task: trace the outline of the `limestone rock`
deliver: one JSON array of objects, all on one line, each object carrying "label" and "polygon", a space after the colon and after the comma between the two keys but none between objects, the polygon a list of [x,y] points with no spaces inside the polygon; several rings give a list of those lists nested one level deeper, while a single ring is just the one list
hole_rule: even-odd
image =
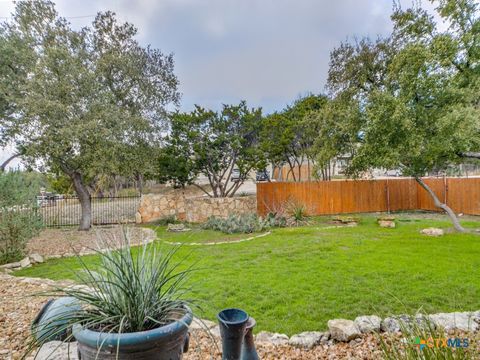
[{"label": "limestone rock", "polygon": [[20,267],[23,268],[27,267],[31,265],[30,259],[27,257],[23,259],[20,262]]},{"label": "limestone rock", "polygon": [[384,332],[393,333],[400,332],[400,330],[401,330],[399,321],[396,318],[392,317],[386,317],[381,323],[381,330]]},{"label": "limestone rock", "polygon": [[184,224],[168,224],[167,231],[174,232],[184,232],[189,231],[192,229],[186,228]]},{"label": "limestone rock", "polygon": [[400,316],[388,317],[386,318],[382,321],[381,326],[381,331],[392,333],[400,332],[403,329],[407,328],[407,329],[411,327],[413,319],[408,315],[398,315]]},{"label": "limestone rock", "polygon": [[136,212],[135,216],[135,220],[136,224],[141,224],[142,222],[142,216],[140,212]]},{"label": "limestone rock", "polygon": [[263,331],[256,335],[256,341],[259,342],[269,343],[275,345],[287,345],[289,341],[289,337],[288,336],[284,334],[274,333]]},{"label": "limestone rock", "polygon": [[213,328],[218,324],[214,322],[209,320],[203,319],[194,318],[190,326],[189,325],[189,329],[194,330],[202,330],[211,329]]},{"label": "limestone rock", "polygon": [[372,333],[379,332],[381,328],[381,324],[382,320],[380,317],[373,315],[371,316],[360,316],[355,319],[355,323],[359,330],[363,333]]},{"label": "limestone rock", "polygon": [[444,235],[444,230],[443,230],[439,228],[429,227],[431,228],[428,228],[421,230],[421,233],[425,235],[432,236],[440,236]]},{"label": "limestone rock", "polygon": [[456,312],[452,313],[440,313],[431,315],[427,318],[437,327],[443,328],[447,331],[451,330],[472,331],[476,331],[480,329],[480,325],[476,320],[476,313],[466,312]]},{"label": "limestone rock", "polygon": [[395,221],[389,220],[378,220],[378,223],[380,227],[385,228],[395,228],[396,226]]},{"label": "limestone rock", "polygon": [[360,336],[361,332],[360,331],[353,321],[349,320],[341,319],[328,320],[328,326],[330,333],[332,339],[343,342],[347,342]]},{"label": "limestone rock", "polygon": [[19,262],[13,262],[15,263],[11,263],[0,266],[1,268],[6,269],[14,269],[19,268],[21,267],[21,263]]},{"label": "limestone rock", "polygon": [[77,351],[77,342],[67,343],[63,343],[59,341],[53,341],[44,344],[37,353],[36,360],[63,360],[67,359],[74,360],[78,360]]},{"label": "limestone rock", "polygon": [[44,257],[37,253],[34,253],[29,256],[31,262],[35,264],[36,263],[43,263],[44,261]]},{"label": "limestone rock", "polygon": [[289,345],[301,348],[310,349],[319,344],[321,340],[324,335],[324,333],[320,332],[302,332],[302,333],[294,335],[289,339]]},{"label": "limestone rock", "polygon": [[220,328],[219,325],[215,325],[215,326],[209,329],[210,334],[214,337],[219,338],[221,338]]}]

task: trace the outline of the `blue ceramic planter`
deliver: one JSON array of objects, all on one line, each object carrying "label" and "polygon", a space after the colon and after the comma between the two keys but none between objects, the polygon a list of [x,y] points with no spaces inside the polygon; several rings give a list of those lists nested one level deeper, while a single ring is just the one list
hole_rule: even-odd
[{"label": "blue ceramic planter", "polygon": [[146,331],[132,333],[112,334],[93,331],[83,328],[79,325],[73,326],[73,334],[78,343],[79,358],[82,360],[112,360],[116,359],[123,360],[180,360],[184,351],[188,350],[188,326],[191,324],[193,316],[189,308],[186,313],[181,319],[167,325],[154,329]]},{"label": "blue ceramic planter", "polygon": [[66,340],[71,334],[71,329],[64,329],[60,331],[67,323],[69,317],[72,313],[82,310],[79,301],[72,297],[59,297],[61,298],[49,300],[42,308],[32,323],[31,330],[32,328],[32,333],[38,341],[43,342],[53,341],[55,340],[62,341]]}]

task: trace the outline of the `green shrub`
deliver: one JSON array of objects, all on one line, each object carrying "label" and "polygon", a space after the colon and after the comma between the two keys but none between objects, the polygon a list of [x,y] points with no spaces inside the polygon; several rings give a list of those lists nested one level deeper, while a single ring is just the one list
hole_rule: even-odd
[{"label": "green shrub", "polygon": [[42,226],[42,222],[36,210],[36,200],[35,195],[39,193],[40,185],[37,175],[19,171],[12,172],[0,173],[0,264],[3,264],[19,260],[25,255],[25,250],[27,241],[38,233]]},{"label": "green shrub", "polygon": [[180,223],[174,215],[170,215],[161,218],[155,221],[154,224],[160,226],[166,226],[169,224],[175,224]]},{"label": "green shrub", "polygon": [[231,215],[225,219],[215,217],[211,217],[201,226],[205,229],[209,229],[223,232],[228,234],[239,233],[251,233],[265,231],[273,227],[285,226],[286,222],[285,218],[278,217],[274,214],[270,214],[263,218],[253,214]]},{"label": "green shrub", "polygon": [[34,211],[29,209],[25,210],[20,209],[8,211],[4,209],[0,214],[0,264],[10,263],[19,260],[25,256],[26,242],[37,234],[42,227],[42,222],[38,215]]}]

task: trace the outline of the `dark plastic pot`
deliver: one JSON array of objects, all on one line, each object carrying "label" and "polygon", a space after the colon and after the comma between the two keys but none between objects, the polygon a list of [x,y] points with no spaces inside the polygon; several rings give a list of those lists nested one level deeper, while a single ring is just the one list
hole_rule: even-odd
[{"label": "dark plastic pot", "polygon": [[243,341],[246,327],[249,316],[245,311],[238,309],[226,309],[217,314],[219,322],[222,341],[222,360],[239,360],[241,355]]},{"label": "dark plastic pot", "polygon": [[111,360],[115,359],[122,360],[178,360],[182,358],[182,354],[188,349],[188,327],[191,323],[193,317],[190,309],[187,309],[186,314],[180,319],[170,324],[151,330],[132,333],[112,334],[93,331],[83,328],[79,325],[73,326],[73,334],[78,343],[78,351],[79,359],[84,360]]},{"label": "dark plastic pot", "polygon": [[256,324],[255,318],[249,317],[246,326],[244,340],[242,346],[241,356],[241,360],[259,360],[259,357],[256,351],[254,341],[253,333],[253,329]]}]

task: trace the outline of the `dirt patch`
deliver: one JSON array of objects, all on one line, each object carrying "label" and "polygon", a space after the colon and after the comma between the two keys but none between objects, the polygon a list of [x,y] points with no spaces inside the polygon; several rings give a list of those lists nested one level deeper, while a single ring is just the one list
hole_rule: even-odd
[{"label": "dirt patch", "polygon": [[[94,249],[98,249],[100,245],[99,240],[103,239],[112,244],[118,243],[124,234],[121,226],[116,225],[97,227],[89,231],[79,231],[74,228],[45,229],[40,235],[30,240],[27,245],[27,250],[29,254],[37,253],[45,257],[54,256],[64,256],[69,254],[90,252]],[[123,228],[129,236],[131,245],[140,245],[146,238],[148,229],[132,226],[127,226]]]}]

